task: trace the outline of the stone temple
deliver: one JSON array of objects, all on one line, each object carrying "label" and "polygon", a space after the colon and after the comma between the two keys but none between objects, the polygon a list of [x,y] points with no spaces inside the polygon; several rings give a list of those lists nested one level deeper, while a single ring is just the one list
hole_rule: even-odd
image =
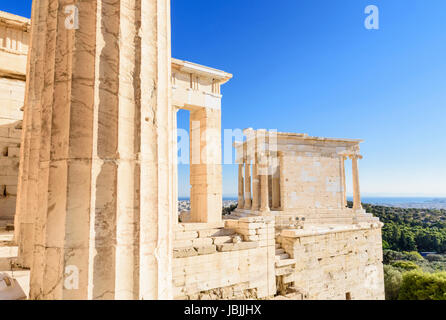
[{"label": "stone temple", "polygon": [[[361,140],[324,138],[301,134],[245,129],[243,141],[235,143],[238,172],[238,208],[228,216],[222,216],[221,86],[232,79],[231,74],[201,65],[171,58],[169,0],[73,1],[54,1],[34,0],[31,20],[0,12],[0,274],[0,298],[6,299],[13,288],[23,290],[22,298],[37,299],[296,299],[384,299],[381,223],[361,208],[358,166]],[[190,111],[190,153],[191,211],[188,223],[178,223],[177,112],[181,109]],[[351,162],[354,196],[354,208],[348,208],[346,198],[346,164]]]}]

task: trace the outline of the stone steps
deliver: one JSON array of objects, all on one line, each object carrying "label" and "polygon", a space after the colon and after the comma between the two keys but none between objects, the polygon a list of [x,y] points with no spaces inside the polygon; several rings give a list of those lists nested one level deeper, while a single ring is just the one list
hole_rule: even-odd
[{"label": "stone steps", "polygon": [[285,253],[280,253],[282,254],[276,254],[275,261],[279,261],[288,259],[290,258],[289,254]]},{"label": "stone steps", "polygon": [[281,248],[280,244],[276,244],[275,259],[276,272],[276,276],[285,276],[290,274],[294,274],[294,266],[296,262],[296,260],[295,259],[291,259],[289,254],[285,252],[286,251],[282,248]]},{"label": "stone steps", "polygon": [[282,260],[276,261],[276,267],[281,267],[295,265],[297,261],[294,259],[284,259]]},{"label": "stone steps", "polygon": [[276,244],[275,265],[275,272],[278,294],[279,292],[279,296],[285,297],[290,292],[289,288],[291,288],[295,281],[295,267],[296,261],[295,259],[291,259],[289,254],[282,248],[280,244]]}]

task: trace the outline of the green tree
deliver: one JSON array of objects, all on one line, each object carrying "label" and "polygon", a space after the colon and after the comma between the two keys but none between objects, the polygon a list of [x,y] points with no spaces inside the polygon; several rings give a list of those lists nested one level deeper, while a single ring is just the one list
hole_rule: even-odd
[{"label": "green tree", "polygon": [[389,265],[384,265],[384,276],[385,290],[385,294],[386,300],[397,300],[398,298],[401,285],[402,281],[402,273],[397,269]]},{"label": "green tree", "polygon": [[410,271],[403,274],[403,278],[400,289],[399,296],[399,300],[446,300],[446,272],[432,273],[427,273],[417,270]]},{"label": "green tree", "polygon": [[416,270],[419,269],[419,266],[412,261],[396,261],[391,264],[391,266],[398,269],[403,272],[406,271]]}]

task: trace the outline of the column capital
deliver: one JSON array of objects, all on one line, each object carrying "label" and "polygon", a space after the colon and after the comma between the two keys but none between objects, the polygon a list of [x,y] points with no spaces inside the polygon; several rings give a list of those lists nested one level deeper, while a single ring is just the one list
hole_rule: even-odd
[{"label": "column capital", "polygon": [[359,154],[352,154],[348,156],[350,159],[363,159],[363,156]]}]

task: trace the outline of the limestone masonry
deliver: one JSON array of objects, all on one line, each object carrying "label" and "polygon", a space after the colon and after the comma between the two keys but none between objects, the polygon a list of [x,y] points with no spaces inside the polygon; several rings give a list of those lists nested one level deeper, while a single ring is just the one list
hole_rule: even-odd
[{"label": "limestone masonry", "polygon": [[[381,222],[362,210],[359,179],[360,140],[323,138],[301,134],[244,129],[244,140],[236,143],[238,173],[238,208],[228,216],[222,216],[221,86],[232,79],[232,74],[193,63],[171,58],[170,33],[170,4],[168,0],[113,2],[101,1],[77,1],[78,28],[67,28],[64,5],[69,2],[34,0],[31,20],[0,11],[0,272],[7,287],[20,286],[29,299],[292,299],[384,299]],[[190,173],[191,189],[190,212],[182,212],[183,222],[179,222],[178,208],[177,137],[177,112],[182,109],[190,111]],[[351,164],[354,206],[348,209],[346,198],[346,166]]]}]

